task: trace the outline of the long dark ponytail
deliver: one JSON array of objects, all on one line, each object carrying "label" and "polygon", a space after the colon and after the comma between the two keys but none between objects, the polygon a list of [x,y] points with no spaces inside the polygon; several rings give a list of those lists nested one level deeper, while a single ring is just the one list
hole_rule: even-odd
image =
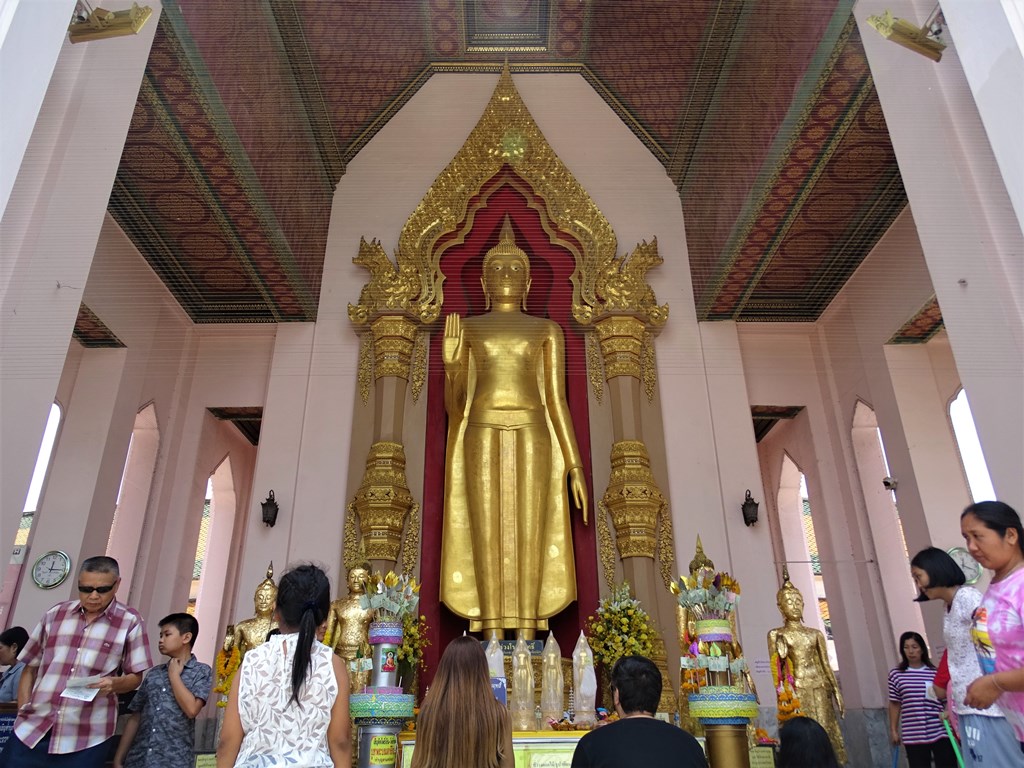
[{"label": "long dark ponytail", "polygon": [[316,631],[326,618],[330,607],[330,586],[328,578],[322,569],[312,564],[295,566],[282,577],[277,596],[277,609],[281,624],[290,629],[299,629],[291,676],[292,688],[291,700],[301,707],[298,697],[312,664],[312,645],[316,638]]}]

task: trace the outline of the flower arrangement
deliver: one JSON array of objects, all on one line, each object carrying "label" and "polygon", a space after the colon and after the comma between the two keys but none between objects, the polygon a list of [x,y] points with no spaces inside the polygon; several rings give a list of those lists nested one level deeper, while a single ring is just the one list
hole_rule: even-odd
[{"label": "flower arrangement", "polygon": [[360,606],[364,609],[371,609],[374,613],[374,620],[381,622],[401,622],[405,616],[413,613],[418,605],[420,586],[413,577],[406,575],[399,576],[392,572],[382,576],[378,573],[373,574],[367,582],[367,591],[360,598]]},{"label": "flower arrangement", "polygon": [[587,635],[596,661],[610,668],[621,657],[631,655],[651,656],[653,651],[653,639],[655,634],[650,618],[637,599],[631,597],[629,583],[613,588],[611,596],[601,599],[595,614],[587,618]]},{"label": "flower arrangement", "polygon": [[688,609],[697,620],[728,619],[730,614],[736,609],[740,600],[740,585],[728,573],[722,572],[716,573],[708,569],[702,569],[692,576],[681,576],[670,585],[671,592],[676,595],[680,605]]},{"label": "flower arrangement", "polygon": [[217,655],[215,663],[216,667],[217,682],[212,691],[222,694],[222,698],[217,701],[217,706],[223,708],[227,706],[227,698],[229,694],[233,678],[240,664],[241,658],[237,648],[233,647],[228,651],[220,650]]},{"label": "flower arrangement", "polygon": [[780,656],[777,651],[773,651],[771,658],[772,675],[776,690],[778,711],[777,720],[781,724],[794,717],[802,715],[800,700],[796,695],[794,678],[789,660]]},{"label": "flower arrangement", "polygon": [[403,640],[397,651],[397,660],[407,662],[413,669],[423,666],[424,649],[431,644],[427,635],[429,628],[423,615],[417,616],[409,612],[403,618]]}]

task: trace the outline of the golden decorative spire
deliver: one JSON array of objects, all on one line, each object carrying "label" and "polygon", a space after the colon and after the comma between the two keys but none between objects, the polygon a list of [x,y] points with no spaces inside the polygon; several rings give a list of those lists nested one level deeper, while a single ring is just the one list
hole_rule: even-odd
[{"label": "golden decorative spire", "polygon": [[498,244],[489,250],[485,256],[484,261],[485,268],[491,257],[499,255],[504,256],[518,256],[524,260],[529,267],[529,259],[527,255],[516,243],[514,229],[507,213],[504,219]]},{"label": "golden decorative spire", "polygon": [[702,547],[702,542],[698,534],[696,545],[695,554],[689,565],[689,571],[691,575],[696,575],[697,571],[703,568],[708,568],[714,571],[714,564],[705,554]]},{"label": "golden decorative spire", "polygon": [[783,563],[783,583],[778,592],[776,597],[780,598],[784,594],[788,592],[794,592],[802,597],[799,589],[791,582],[787,563]]}]

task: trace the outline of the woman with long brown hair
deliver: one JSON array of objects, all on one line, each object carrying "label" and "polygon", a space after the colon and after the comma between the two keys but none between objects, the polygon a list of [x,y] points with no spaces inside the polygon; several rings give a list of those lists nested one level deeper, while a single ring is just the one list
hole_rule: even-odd
[{"label": "woman with long brown hair", "polygon": [[479,641],[464,635],[451,642],[442,655],[434,679],[424,700],[417,724],[417,737],[411,768],[514,768],[511,720],[506,708],[495,699],[491,686],[486,657]]}]

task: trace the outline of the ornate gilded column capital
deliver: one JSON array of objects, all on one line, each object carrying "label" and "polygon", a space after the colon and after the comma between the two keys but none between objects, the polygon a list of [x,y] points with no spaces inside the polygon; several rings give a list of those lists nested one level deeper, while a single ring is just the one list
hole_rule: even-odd
[{"label": "ornate gilded column capital", "polygon": [[408,381],[410,377],[410,369],[419,323],[405,315],[380,315],[370,323],[373,341],[374,363],[374,376],[375,380],[388,376],[394,376]]},{"label": "ornate gilded column capital", "polygon": [[[403,572],[410,573],[415,566],[419,547],[419,509],[408,488],[405,471],[406,460],[403,446],[397,442],[379,441],[371,446],[367,456],[365,472],[361,484],[349,506],[345,524],[344,559],[346,567],[360,559],[397,561],[401,550],[403,557]],[[403,537],[407,516],[409,520],[408,530]]]},{"label": "ornate gilded column capital", "polygon": [[646,334],[646,327],[644,322],[636,317],[628,315],[607,315],[594,323],[602,355],[606,380],[619,376],[629,376],[640,381],[642,376],[642,366],[643,346]]}]

